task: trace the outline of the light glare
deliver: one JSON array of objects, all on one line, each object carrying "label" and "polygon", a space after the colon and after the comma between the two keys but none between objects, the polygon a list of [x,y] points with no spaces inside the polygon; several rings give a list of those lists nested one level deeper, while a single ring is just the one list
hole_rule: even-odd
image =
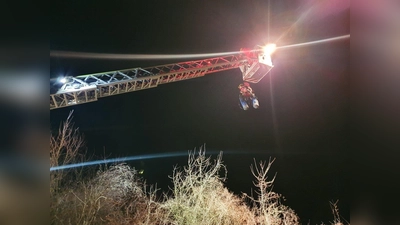
[{"label": "light glare", "polygon": [[275,52],[276,48],[276,45],[274,44],[267,44],[267,45],[263,47],[263,50],[265,54],[270,55],[274,52]]},{"label": "light glare", "polygon": [[63,77],[59,79],[60,83],[64,83],[63,84],[67,82],[67,79],[64,77]]}]

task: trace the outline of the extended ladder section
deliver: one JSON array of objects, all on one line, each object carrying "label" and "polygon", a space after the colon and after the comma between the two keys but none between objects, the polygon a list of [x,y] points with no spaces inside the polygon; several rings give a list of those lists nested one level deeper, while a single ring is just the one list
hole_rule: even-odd
[{"label": "extended ladder section", "polygon": [[[226,56],[186,62],[143,68],[137,68],[84,75],[73,77],[65,77],[60,80],[53,80],[53,85],[63,83],[62,86],[50,94],[50,110],[64,107],[96,101],[100,98],[141,90],[157,87],[158,85],[172,82],[190,79],[204,76],[206,74],[237,68],[248,68],[250,64],[253,68],[261,62],[259,57],[255,54],[248,55],[244,51],[237,54]],[[257,73],[250,74],[243,72],[243,79],[254,83],[252,76]],[[256,83],[263,77],[256,79]],[[252,68],[251,72],[255,71]]]}]

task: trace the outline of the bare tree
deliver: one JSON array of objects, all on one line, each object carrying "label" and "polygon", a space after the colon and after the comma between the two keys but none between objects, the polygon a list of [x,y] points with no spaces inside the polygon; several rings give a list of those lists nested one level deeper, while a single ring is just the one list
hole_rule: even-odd
[{"label": "bare tree", "polygon": [[[74,124],[72,122],[72,118],[73,111],[71,111],[68,116],[66,120],[61,124],[57,133],[50,136],[50,167],[56,167],[56,166],[69,164],[75,162],[79,161],[79,151],[84,147],[84,141],[83,137],[79,132],[79,128],[74,128]],[[66,172],[62,170],[59,170],[50,172],[50,194],[52,194],[59,189],[61,183],[66,176]]]},{"label": "bare tree", "polygon": [[[344,225],[344,223],[342,222],[340,217],[338,205],[337,205],[339,200],[335,201],[336,202],[331,201],[330,204],[331,208],[333,216],[334,216],[334,221],[330,224],[335,225]],[[350,225],[350,223],[346,223],[349,225]]]},{"label": "bare tree", "polygon": [[275,159],[271,160],[271,157],[267,165],[266,160],[258,163],[254,160],[254,165],[249,166],[253,176],[257,179],[253,182],[258,191],[254,191],[257,195],[257,199],[249,196],[246,196],[251,199],[255,205],[254,211],[257,218],[257,224],[268,225],[295,225],[299,224],[299,219],[293,210],[288,207],[281,204],[282,195],[272,191],[273,183],[275,181],[276,175],[270,180],[268,180],[268,173]]}]

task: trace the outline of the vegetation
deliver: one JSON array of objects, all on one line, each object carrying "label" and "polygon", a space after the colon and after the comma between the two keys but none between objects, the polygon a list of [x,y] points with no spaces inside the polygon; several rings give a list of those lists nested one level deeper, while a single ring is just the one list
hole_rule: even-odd
[{"label": "vegetation", "polygon": [[[204,224],[216,225],[223,224],[255,224],[255,219],[249,207],[245,204],[243,200],[228,191],[223,184],[226,178],[226,169],[222,162],[222,153],[219,154],[216,160],[212,162],[210,157],[206,158],[205,152],[201,148],[197,155],[195,152],[189,152],[188,165],[181,170],[175,167],[172,178],[173,184],[172,192],[173,197],[166,197],[167,200],[162,204],[168,213],[169,221],[173,224],[189,224],[187,225]],[[219,172],[224,169],[224,176],[220,176]]]},{"label": "vegetation", "polygon": [[[82,159],[80,152],[84,146],[84,140],[82,135],[80,135],[79,130],[73,127],[72,118],[72,110],[65,122],[62,123],[57,133],[50,136],[50,167],[55,167],[61,165],[65,165],[76,162],[80,159]],[[67,185],[64,183],[71,180],[66,177],[71,174],[70,170],[67,171],[62,170],[50,173],[50,195],[52,196],[58,192],[61,187]],[[75,170],[71,172],[78,172]]]},{"label": "vegetation", "polygon": [[[51,171],[50,178],[50,191],[51,203],[50,212],[52,224],[139,224],[148,225],[152,224],[163,225],[195,225],[202,224],[215,225],[234,224],[275,225],[296,225],[300,223],[295,211],[281,203],[282,196],[271,190],[275,177],[268,181],[268,172],[274,161],[270,159],[268,163],[262,161],[258,163],[254,161],[250,168],[255,179],[254,184],[256,188],[255,197],[246,195],[238,196],[230,192],[224,185],[227,175],[227,171],[222,159],[222,152],[213,160],[205,155],[205,149],[201,147],[199,151],[189,151],[187,165],[182,168],[174,167],[171,178],[173,185],[170,189],[171,194],[164,193],[162,198],[156,199],[157,188],[147,184],[138,175],[137,171],[128,165],[123,163],[101,168],[95,172],[83,175],[82,171],[76,169],[65,171],[61,170]],[[53,135],[50,140],[50,167],[84,160],[79,153],[83,147],[83,138],[71,122],[72,112],[61,126],[57,134]],[[331,202],[334,218],[333,225],[342,225],[336,203]]]}]

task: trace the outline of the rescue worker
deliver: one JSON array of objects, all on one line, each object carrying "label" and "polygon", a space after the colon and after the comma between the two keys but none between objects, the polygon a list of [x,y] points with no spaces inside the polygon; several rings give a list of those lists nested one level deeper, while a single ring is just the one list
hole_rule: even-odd
[{"label": "rescue worker", "polygon": [[251,88],[249,83],[247,82],[243,82],[245,83],[240,84],[238,87],[240,91],[240,94],[245,98],[255,97],[254,96],[254,94],[252,88]]},{"label": "rescue worker", "polygon": [[257,109],[259,107],[259,103],[257,98],[253,92],[253,91],[248,82],[241,83],[238,87],[240,91],[239,100],[239,105],[243,110],[247,110],[249,107],[249,101],[251,101],[252,102],[253,108]]}]

